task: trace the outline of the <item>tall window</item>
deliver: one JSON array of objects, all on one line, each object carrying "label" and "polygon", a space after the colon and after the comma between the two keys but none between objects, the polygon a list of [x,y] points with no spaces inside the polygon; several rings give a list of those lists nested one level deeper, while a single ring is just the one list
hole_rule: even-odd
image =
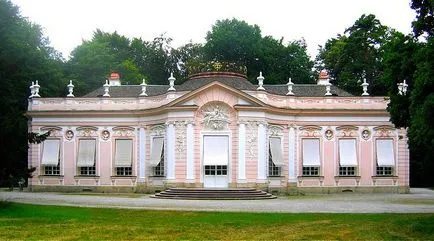
[{"label": "tall window", "polygon": [[132,174],[132,154],[133,150],[132,141],[131,139],[117,139],[115,142],[115,168],[116,175],[121,176],[131,176]]},{"label": "tall window", "polygon": [[96,140],[94,139],[80,139],[79,142],[79,150],[77,163],[78,173],[81,175],[85,175],[87,176],[92,175],[96,175],[95,161],[96,145]]},{"label": "tall window", "polygon": [[302,175],[305,176],[319,176],[320,174],[320,143],[319,139],[303,139],[302,142],[303,165],[302,170]]},{"label": "tall window", "polygon": [[353,176],[357,175],[357,166],[358,166],[357,162],[356,141],[355,139],[340,139],[339,142],[339,175],[342,176]]},{"label": "tall window", "polygon": [[153,176],[165,176],[164,155],[164,137],[155,137],[152,139],[152,143],[151,156],[150,163],[152,167]]},{"label": "tall window", "polygon": [[44,175],[60,175],[60,160],[59,156],[60,152],[60,140],[56,139],[48,139],[43,142],[43,147],[42,156],[41,167],[42,165]]},{"label": "tall window", "polygon": [[270,137],[269,140],[269,150],[268,171],[268,176],[281,176],[281,168],[284,164],[282,147],[281,146],[281,138],[277,137]]},{"label": "tall window", "polygon": [[391,139],[377,139],[376,142],[376,158],[377,156],[376,175],[379,176],[390,176],[394,175],[395,160],[394,155],[393,144],[393,140]]},{"label": "tall window", "polygon": [[210,175],[215,176],[227,176],[227,168],[229,161],[229,137],[225,135],[205,135],[203,138],[203,156],[204,174],[208,176]]}]

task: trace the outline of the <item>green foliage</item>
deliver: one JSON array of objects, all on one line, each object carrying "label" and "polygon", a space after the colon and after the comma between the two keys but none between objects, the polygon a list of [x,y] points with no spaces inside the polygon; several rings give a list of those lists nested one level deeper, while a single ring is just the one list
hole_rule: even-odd
[{"label": "green foliage", "polygon": [[161,240],[298,240],[302,239],[315,240],[323,239],[332,240],[432,240],[434,236],[434,214],[314,214],[257,213],[205,212],[156,211],[148,210],[91,208],[47,206],[10,203],[0,205],[0,229],[3,239],[16,239],[21,240],[31,238],[37,240],[63,239],[68,240]]},{"label": "green foliage", "polygon": [[417,15],[416,16],[416,20],[412,23],[414,35],[418,37],[424,33],[425,33],[429,36],[434,36],[434,1],[432,0],[412,0],[411,4],[411,8],[415,10]]},{"label": "green foliage", "polygon": [[10,1],[0,0],[0,86],[0,131],[0,186],[4,185],[21,177],[27,177],[28,173],[27,167],[28,129],[27,118],[23,115],[27,109],[27,99],[29,95],[29,88],[31,81],[38,80],[41,87],[40,95],[47,96],[59,95],[64,92],[65,85],[62,80],[62,60],[59,54],[55,50],[48,46],[48,40],[43,37],[39,26],[30,22],[26,19],[20,16],[18,9]]},{"label": "green foliage", "polygon": [[248,79],[256,84],[256,78],[261,70],[265,74],[265,84],[279,84],[286,83],[289,77],[293,78],[293,82],[298,83],[314,83],[314,74],[312,71],[313,64],[306,52],[306,46],[304,41],[293,41],[286,45],[283,44],[283,39],[277,40],[270,36],[262,37],[260,28],[256,25],[250,25],[244,21],[233,19],[218,20],[211,30],[207,34],[206,39],[207,41],[204,46],[204,52],[205,60],[235,63],[240,66],[246,66]]},{"label": "green foliage", "polygon": [[434,36],[428,38],[428,42],[417,52],[417,68],[414,74],[414,84],[411,92],[410,113],[411,118],[408,131],[409,141],[409,145],[412,157],[412,174],[415,183],[425,186],[434,186],[434,181],[432,177],[434,170],[434,162],[433,158],[434,154],[434,58]]},{"label": "green foliage", "polygon": [[327,41],[324,47],[320,47],[320,52],[317,58],[318,64],[318,69],[323,68],[327,69],[335,85],[336,85],[353,94],[358,95],[362,94],[362,89],[360,85],[365,77],[369,85],[371,95],[383,95],[387,94],[387,84],[381,82],[380,78],[383,70],[382,61],[382,47],[387,41],[390,35],[391,29],[381,24],[379,20],[373,14],[368,15],[362,15],[352,26],[345,30],[345,35],[340,35]]}]

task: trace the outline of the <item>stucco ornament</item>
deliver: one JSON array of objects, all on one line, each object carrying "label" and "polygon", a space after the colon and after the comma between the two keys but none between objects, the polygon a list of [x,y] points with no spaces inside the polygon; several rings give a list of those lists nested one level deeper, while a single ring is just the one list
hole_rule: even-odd
[{"label": "stucco ornament", "polygon": [[151,127],[151,132],[153,136],[164,136],[165,134],[166,129],[164,124],[157,124],[159,125],[155,125]]},{"label": "stucco ornament", "polygon": [[362,137],[364,140],[368,140],[370,137],[371,133],[368,129],[364,129],[362,132]]},{"label": "stucco ornament", "polygon": [[276,125],[271,125],[268,127],[269,135],[270,136],[282,136],[283,127]]},{"label": "stucco ornament", "polygon": [[65,138],[68,140],[72,140],[74,136],[74,132],[71,130],[67,130],[65,134]]},{"label": "stucco ornament", "polygon": [[175,122],[176,132],[176,149],[178,153],[178,154],[183,155],[185,154],[186,146],[186,129],[188,122],[186,121],[177,121]]},{"label": "stucco ornament", "polygon": [[101,132],[101,136],[103,140],[108,140],[110,137],[110,132],[108,130],[104,130]]},{"label": "stucco ornament", "polygon": [[331,129],[327,129],[325,132],[325,136],[327,140],[328,140],[332,139],[334,134],[332,130]]},{"label": "stucco ornament", "polygon": [[213,130],[223,130],[228,128],[229,120],[228,109],[220,105],[216,104],[205,107],[203,111],[202,109],[203,119],[201,123],[206,127]]}]

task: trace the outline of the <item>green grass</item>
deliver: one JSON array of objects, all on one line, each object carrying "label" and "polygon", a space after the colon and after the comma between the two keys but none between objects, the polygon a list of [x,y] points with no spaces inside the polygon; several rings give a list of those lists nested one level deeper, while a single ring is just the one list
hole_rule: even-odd
[{"label": "green grass", "polygon": [[434,240],[434,214],[291,214],[269,213],[240,213],[194,212],[160,211],[125,209],[91,208],[48,206],[34,205],[0,202],[0,240],[136,240],[151,239],[180,240],[272,240],[315,239],[358,240]]}]

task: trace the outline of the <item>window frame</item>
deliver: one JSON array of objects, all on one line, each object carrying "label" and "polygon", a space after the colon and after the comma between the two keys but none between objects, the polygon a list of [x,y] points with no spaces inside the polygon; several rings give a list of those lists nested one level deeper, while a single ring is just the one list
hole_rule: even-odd
[{"label": "window frame", "polygon": [[[337,141],[337,150],[338,156],[337,154],[338,162],[338,171],[337,169],[338,175],[336,176],[345,177],[351,177],[358,176],[359,168],[359,164],[360,166],[359,160],[358,139],[356,138],[339,138]],[[354,140],[355,156],[357,165],[341,165],[341,140]]]},{"label": "window frame", "polygon": [[[77,172],[77,176],[88,176],[92,177],[97,176],[97,168],[98,148],[98,138],[94,137],[86,137],[84,138],[78,138],[77,141],[77,154],[75,166],[76,172]],[[77,166],[79,161],[80,145],[80,141],[82,141],[83,140],[94,140],[95,142],[94,161],[94,165],[92,166]]]},{"label": "window frame", "polygon": [[[115,150],[113,154],[114,155],[113,162],[113,172],[114,176],[133,176],[134,167],[133,169],[134,163],[134,139],[132,138],[115,138],[114,141],[114,150]],[[116,143],[120,140],[130,140],[131,142],[131,166],[125,167],[120,167],[116,166],[116,159],[117,147]]]},{"label": "window frame", "polygon": [[165,177],[166,175],[165,155],[166,157],[165,152],[166,141],[164,136],[158,135],[160,136],[151,136],[150,155],[151,156],[154,143],[154,140],[158,138],[162,138],[163,140],[162,150],[161,153],[160,157],[160,161],[156,166],[152,166],[151,169],[151,176],[156,177]]},{"label": "window frame", "polygon": [[[39,166],[40,164],[40,175],[53,176],[60,176],[62,175],[61,170],[62,150],[62,143],[61,138],[48,138],[42,142],[42,145]],[[42,164],[42,162],[44,154],[44,146],[46,143],[44,142],[48,140],[57,140],[59,144],[58,158],[58,162],[57,165],[50,165]],[[54,174],[54,172],[57,172],[57,174]]]},{"label": "window frame", "polygon": [[[321,156],[322,152],[321,145],[321,138],[317,137],[313,137],[311,138],[301,138],[301,165],[301,176],[304,177],[320,177],[322,174],[322,160]],[[304,154],[303,154],[305,146],[304,145],[304,140],[318,140],[318,150],[319,164],[320,165],[316,166],[311,165],[307,166],[304,165]]]},{"label": "window frame", "polygon": [[[395,139],[393,138],[376,138],[374,142],[375,146],[374,161],[375,159],[375,175],[379,177],[390,177],[395,176],[396,168],[395,143]],[[394,166],[382,166],[378,165],[378,150],[377,141],[388,140],[392,141],[392,152],[394,159]],[[386,172],[390,172],[390,174],[386,174]],[[390,169],[390,171],[385,169]]]},{"label": "window frame", "polygon": [[[280,144],[282,152],[283,152],[282,144],[283,144],[282,139],[282,137],[278,136],[270,136],[268,140],[268,160],[267,171],[268,177],[281,177],[282,175],[282,168],[281,166],[277,166],[273,161],[271,146],[271,140],[269,139],[274,138],[279,139]],[[282,154],[282,159],[283,157],[283,153]]]}]

